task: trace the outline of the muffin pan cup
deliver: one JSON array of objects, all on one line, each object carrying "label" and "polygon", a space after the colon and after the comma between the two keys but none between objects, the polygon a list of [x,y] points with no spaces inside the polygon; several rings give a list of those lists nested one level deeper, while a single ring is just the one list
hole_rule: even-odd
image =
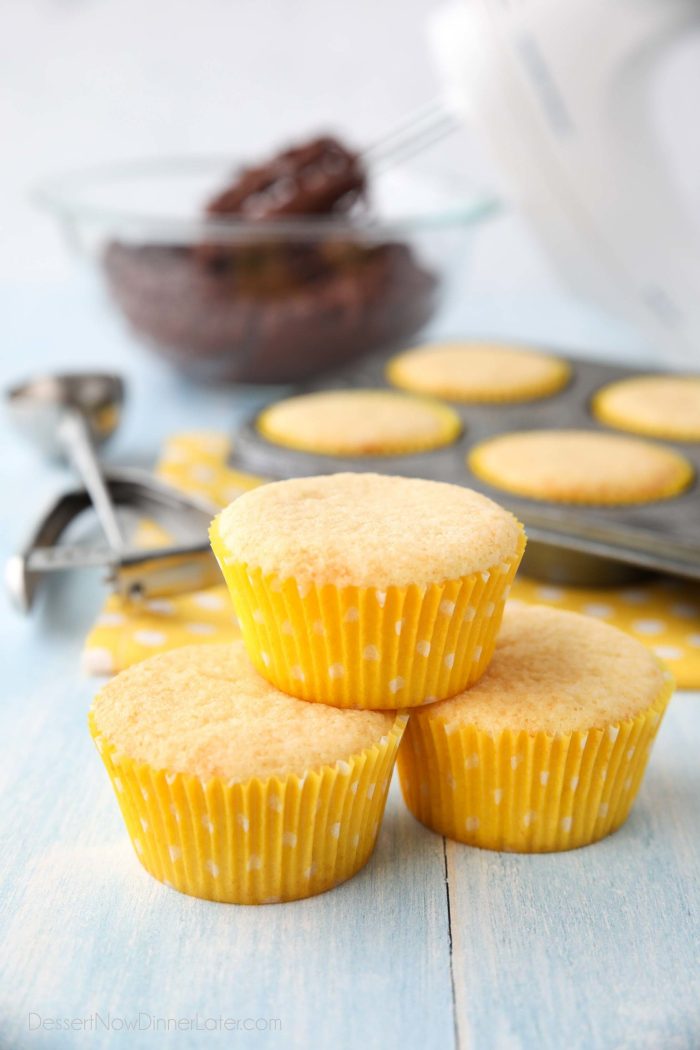
[{"label": "muffin pan cup", "polygon": [[388,734],[361,752],[302,775],[279,776],[235,782],[216,776],[205,781],[195,776],[155,768],[118,753],[104,736],[90,713],[89,728],[110,777],[134,850],[143,867],[158,880],[183,893],[215,901],[243,904],[275,903],[305,898],[333,888],[358,872],[372,855],[380,827],[397,751],[408,717],[398,714]]},{"label": "muffin pan cup", "polygon": [[[408,392],[425,394],[445,400],[453,400],[467,404],[517,403],[548,396],[559,391],[569,380],[571,372],[569,364],[559,356],[542,355],[540,351],[531,352],[529,374],[516,377],[511,375],[504,384],[501,377],[494,384],[484,378],[468,381],[456,391],[446,382],[433,385],[412,377],[410,363],[415,354],[421,354],[423,348],[418,347],[393,357],[387,366],[386,375],[392,385]],[[451,345],[449,341],[444,343],[431,344],[439,352],[446,349],[449,354]],[[493,344],[495,351],[510,350],[511,345],[485,343],[486,347]],[[509,359],[500,361],[501,372],[508,369]],[[538,363],[532,359],[534,355],[544,356],[546,360]],[[479,365],[477,360],[476,371],[478,377]]]},{"label": "muffin pan cup", "polygon": [[[354,406],[355,414],[369,409],[373,397],[385,403],[393,397],[397,407],[402,408],[409,406],[433,420],[433,433],[428,435],[424,428],[420,434],[412,434],[410,438],[399,439],[394,435],[385,435],[383,445],[391,444],[392,448],[383,448],[383,454],[409,454],[427,451],[452,444],[461,433],[462,425],[459,416],[446,404],[427,397],[396,391],[372,391],[349,392],[350,398],[354,393],[357,402]],[[259,414],[257,421],[258,430],[265,439],[288,448],[304,451],[307,443],[302,439],[294,439],[288,426],[275,419],[275,409],[278,405],[282,407],[296,399],[290,398],[269,406]],[[352,441],[352,435],[348,436],[339,428],[333,435],[327,454],[344,454],[349,451],[353,453],[374,456],[377,452],[365,452],[357,448],[349,450],[343,446]]]},{"label": "muffin pan cup", "polygon": [[240,562],[226,549],[215,520],[211,532],[212,546],[228,586],[249,656],[260,674],[282,691],[302,699],[342,707],[377,709],[408,708],[453,696],[479,679],[490,663],[507,596],[526,544],[522,532],[517,553],[481,573],[425,586],[376,588],[303,585],[293,578],[281,579]]},{"label": "muffin pan cup", "polygon": [[[689,416],[682,410],[672,419],[661,419],[658,413],[658,401],[651,415],[629,404],[629,393],[631,388],[644,397],[653,399],[658,390],[658,382],[655,389],[655,379],[680,384],[680,389],[687,391],[687,382],[691,380],[696,397],[700,397],[700,376],[690,377],[686,375],[674,376],[647,376],[641,375],[630,385],[625,381],[614,383],[598,392],[592,401],[592,409],[597,419],[604,424],[622,432],[668,441],[700,442],[700,422],[695,411]],[[619,399],[627,393],[627,402],[620,406]],[[667,402],[667,393],[662,402]]]},{"label": "muffin pan cup", "polygon": [[[475,445],[498,434],[522,430],[567,428],[620,433],[595,419],[590,406],[595,394],[612,381],[642,374],[652,374],[652,370],[626,368],[559,354],[573,368],[569,383],[560,391],[541,400],[511,404],[449,404],[463,421],[463,434],[450,446],[420,454],[354,458],[303,453],[267,442],[257,430],[255,416],[242,427],[236,439],[234,465],[271,478],[366,470],[420,477],[461,484],[482,492],[513,512],[525,526],[530,542],[523,568],[528,569],[528,556],[537,559],[537,573],[557,583],[621,582],[620,563],[630,567],[630,577],[640,570],[660,571],[700,580],[700,444],[659,441],[661,445],[672,448],[689,461],[695,474],[688,488],[675,497],[622,507],[575,506],[516,497],[486,483],[471,472],[465,460]],[[385,370],[390,358],[385,354],[333,373],[305,390],[351,387],[388,388]]]},{"label": "muffin pan cup", "polygon": [[654,703],[636,717],[601,728],[556,735],[509,731],[492,734],[471,725],[453,724],[427,711],[411,718],[399,751],[398,770],[404,800],[415,817],[435,832],[461,842],[486,849],[530,853],[568,850],[590,844],[617,830],[626,821],[644,775],[653,742],[673,689],[672,677],[667,673],[666,685]]}]

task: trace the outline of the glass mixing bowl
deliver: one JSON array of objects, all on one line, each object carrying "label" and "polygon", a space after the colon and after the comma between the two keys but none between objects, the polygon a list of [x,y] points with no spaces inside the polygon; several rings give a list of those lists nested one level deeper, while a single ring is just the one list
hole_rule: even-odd
[{"label": "glass mixing bowl", "polygon": [[455,276],[475,226],[496,209],[496,198],[404,169],[370,174],[371,208],[352,218],[331,215],[260,221],[224,216],[204,218],[204,205],[212,194],[229,183],[238,166],[231,158],[180,158],[97,168],[55,180],[39,189],[37,199],[55,215],[68,237],[98,265],[113,301],[139,339],[191,376],[204,380],[272,383],[302,380],[373,350],[390,350],[414,338],[432,317]]}]

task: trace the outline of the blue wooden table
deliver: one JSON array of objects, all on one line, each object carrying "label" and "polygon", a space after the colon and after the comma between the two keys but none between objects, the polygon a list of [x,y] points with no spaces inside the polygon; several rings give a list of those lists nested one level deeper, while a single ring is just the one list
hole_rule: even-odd
[{"label": "blue wooden table", "polygon": [[[682,693],[671,702],[634,815],[620,832],[600,844],[568,854],[530,857],[482,852],[446,842],[422,828],[406,813],[394,784],[376,855],[358,878],[325,896],[289,905],[248,908],[213,904],[178,895],[146,876],[131,851],[106,777],[86,731],[86,714],[97,683],[81,678],[78,668],[82,638],[100,603],[100,585],[90,575],[53,586],[31,621],[19,619],[0,598],[3,682],[0,710],[0,1045],[1,1049],[89,1047],[255,1047],[521,1050],[698,1050],[700,1036],[700,696]],[[194,390],[137,350],[83,285],[0,289],[3,383],[40,368],[117,367],[129,377],[133,393],[122,431],[108,454],[118,461],[150,462],[169,431],[192,427],[230,428],[261,394]],[[565,301],[533,302],[523,298],[466,304],[442,322],[445,331],[505,332],[583,345],[607,340],[603,321]],[[42,464],[2,423],[2,557],[19,544],[34,513],[67,476]]]}]

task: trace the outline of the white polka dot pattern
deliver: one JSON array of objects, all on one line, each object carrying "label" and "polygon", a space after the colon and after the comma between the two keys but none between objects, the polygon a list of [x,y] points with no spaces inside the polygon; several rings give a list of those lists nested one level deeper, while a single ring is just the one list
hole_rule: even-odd
[{"label": "white polka dot pattern", "polygon": [[165,644],[167,637],[163,631],[153,630],[139,630],[134,633],[134,640],[140,645],[146,647],[159,647]]},{"label": "white polka dot pattern", "polygon": [[183,774],[160,772],[117,753],[95,726],[92,714],[89,726],[120,799],[133,844],[143,866],[157,878],[176,889],[201,897],[244,903],[265,903],[296,899],[326,890],[352,876],[365,862],[372,851],[381,822],[397,749],[408,720],[405,715],[397,715],[389,732],[364,751],[305,774],[241,782],[213,777],[207,783]]},{"label": "white polka dot pattern", "polygon": [[337,707],[408,708],[425,703],[428,697],[440,699],[457,693],[479,678],[490,660],[503,609],[503,592],[510,583],[519,559],[519,554],[503,573],[500,561],[497,570],[430,586],[381,589],[306,585],[301,598],[296,580],[276,579],[246,565],[226,564],[226,553],[214,529],[212,540],[238,611],[243,637],[257,667],[277,687],[304,700],[327,702]]},{"label": "white polka dot pattern", "polygon": [[399,754],[398,769],[404,798],[411,812],[424,824],[444,836],[484,848],[516,852],[531,852],[571,849],[599,839],[617,828],[626,819],[644,774],[651,748],[671,693],[672,684],[668,682],[652,705],[633,719],[608,727],[557,735],[510,731],[490,732],[452,716],[448,724],[438,709],[423,708],[411,714]]},{"label": "white polka dot pattern", "polygon": [[[155,599],[155,609],[147,604],[124,603],[112,595],[86,641],[82,666],[87,674],[112,674],[145,657],[144,648],[150,653],[201,640],[225,640],[233,636],[230,600],[222,587],[169,599]],[[700,600],[697,589],[689,585],[652,582],[607,593],[604,600],[613,610],[606,619],[652,645],[663,645],[662,658],[668,661],[681,687],[700,686],[700,634],[693,626],[700,621]],[[204,493],[215,503],[225,505],[259,480],[231,471],[227,464],[229,443],[223,435],[188,434],[175,436],[169,440],[161,460],[160,473],[169,482]],[[514,589],[516,599],[550,603],[582,613],[586,604],[600,604],[600,591],[547,586],[519,577]],[[146,546],[156,546],[170,539],[163,529],[151,523],[145,523],[139,527],[138,542]],[[646,634],[635,631],[634,619],[659,621],[664,626],[661,634]],[[207,618],[217,635],[191,635],[185,625]],[[134,637],[140,630],[161,632],[163,641],[143,647]],[[207,482],[193,478],[190,467],[197,464],[204,465]],[[360,610],[356,607],[346,610],[346,623],[358,623]],[[278,581],[272,581],[271,589],[279,588]],[[465,616],[473,615],[467,608]]]}]

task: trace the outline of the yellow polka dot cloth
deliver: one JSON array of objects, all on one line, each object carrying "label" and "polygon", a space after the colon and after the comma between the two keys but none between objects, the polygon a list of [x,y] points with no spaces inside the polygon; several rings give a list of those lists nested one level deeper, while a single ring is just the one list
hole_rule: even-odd
[{"label": "yellow polka dot cloth", "polygon": [[700,688],[700,586],[672,579],[660,578],[631,587],[614,589],[604,588],[581,588],[551,586],[519,575],[510,596],[529,603],[540,603],[597,617],[629,633],[646,644],[667,664],[680,688]]},{"label": "yellow polka dot cloth", "polygon": [[[83,668],[87,674],[104,675],[114,674],[158,652],[198,642],[224,642],[240,635],[226,587],[222,579],[221,586],[172,598],[135,602],[113,595],[108,598],[85,642],[83,653]],[[243,492],[259,484],[261,480],[229,469],[226,465],[231,443],[221,435],[207,432],[178,434],[167,441],[156,472],[159,477],[186,492],[202,496],[224,507]],[[135,540],[144,546],[158,546],[170,541],[163,528],[151,522],[143,522]]]},{"label": "yellow polka dot cloth", "polygon": [[[657,579],[632,587],[617,589],[554,587],[518,575],[510,597],[530,603],[541,603],[598,617],[625,630],[650,646],[670,667],[680,688],[700,688],[700,586],[669,579]],[[221,586],[172,598],[135,603],[111,595],[86,640],[82,662],[86,673],[102,675],[115,673],[155,653],[199,641],[214,642],[225,641],[240,635],[223,580]],[[203,432],[174,435],[166,444],[157,471],[160,477],[184,491],[201,495],[222,506],[264,480],[232,469],[227,464],[231,444],[222,434]],[[169,541],[161,527],[146,522],[139,529],[138,542],[150,546]]]}]

